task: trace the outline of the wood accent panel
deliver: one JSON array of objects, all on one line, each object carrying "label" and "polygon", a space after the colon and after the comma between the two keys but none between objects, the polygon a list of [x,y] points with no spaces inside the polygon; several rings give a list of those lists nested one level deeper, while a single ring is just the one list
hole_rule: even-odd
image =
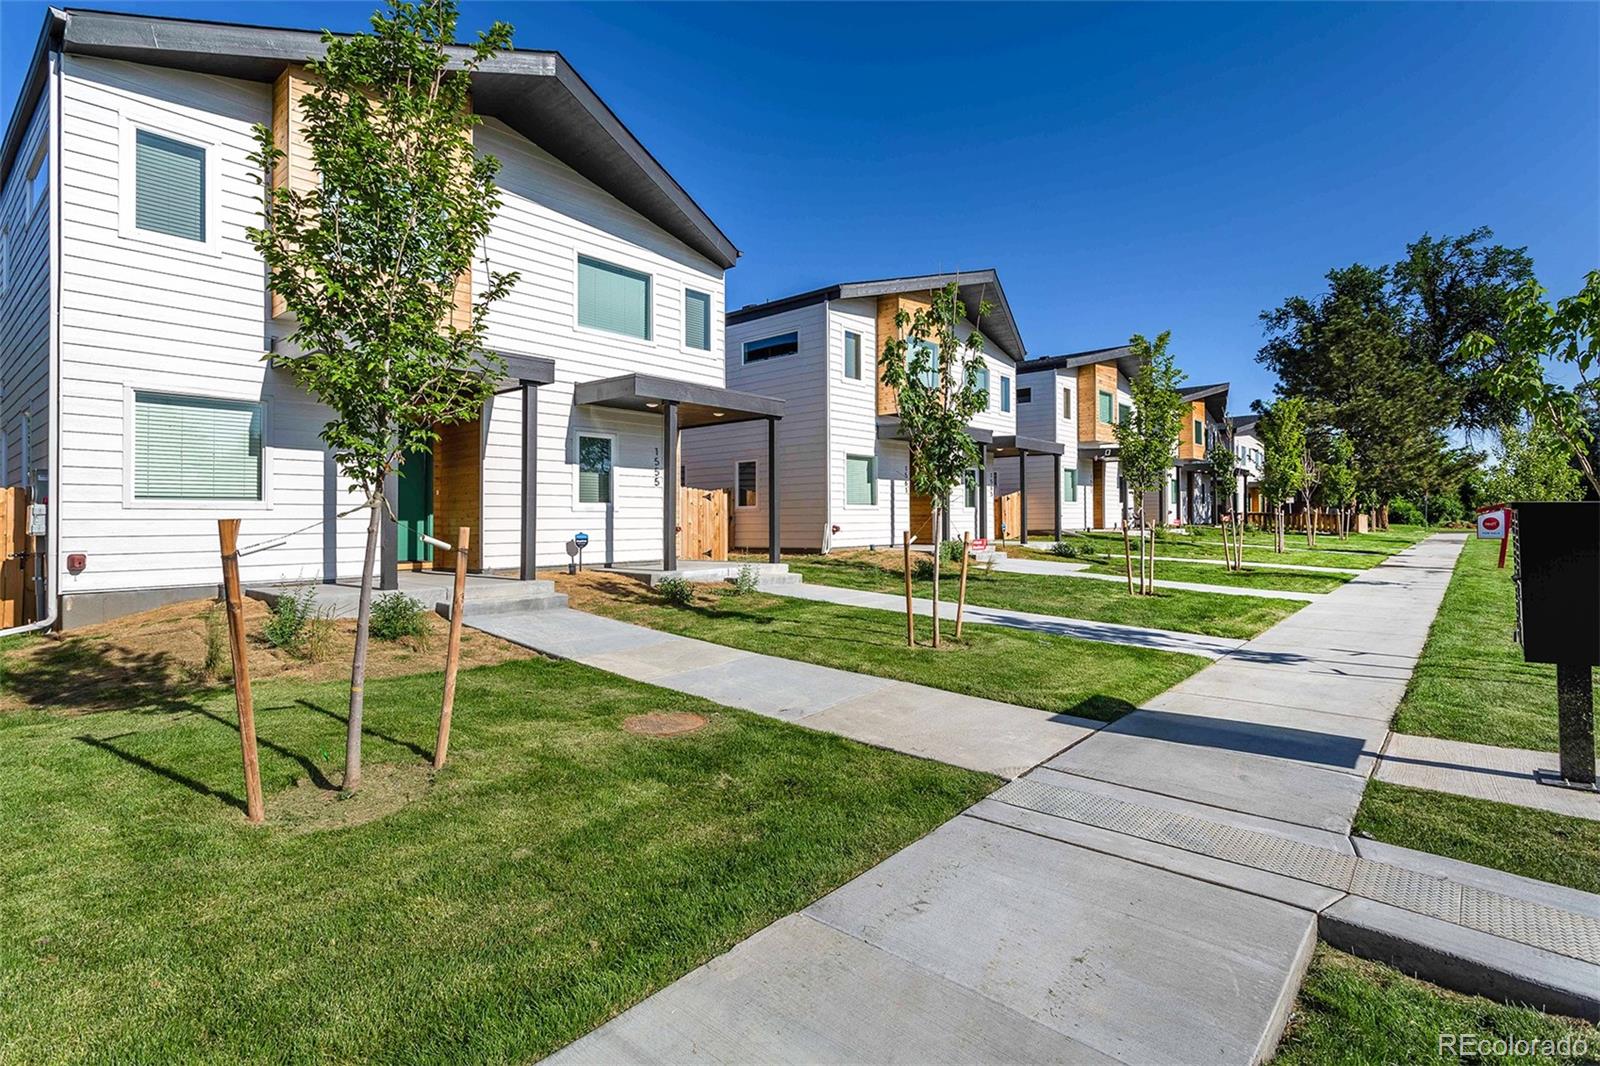
[{"label": "wood accent panel", "polygon": [[[1191,401],[1189,413],[1181,429],[1178,444],[1178,460],[1202,460],[1207,456],[1204,441],[1205,405],[1204,401]],[[1202,424],[1202,443],[1198,445],[1194,444],[1194,434],[1193,427],[1196,420]]]},{"label": "wood accent panel", "polygon": [[995,518],[997,523],[995,531],[995,539],[1017,539],[1021,531],[1021,489],[997,497],[995,504]]},{"label": "wood accent panel", "polygon": [[[439,427],[434,449],[433,478],[435,537],[453,542],[458,528],[464,525],[472,529],[468,563],[470,569],[481,570],[482,542],[482,428],[480,419]],[[454,570],[456,552],[434,549],[433,568],[437,570]]]},{"label": "wood accent panel", "polygon": [[727,489],[704,489],[680,486],[677,491],[677,552],[679,560],[724,560],[728,558],[730,535],[731,491]]},{"label": "wood accent panel", "polygon": [[933,528],[932,501],[930,496],[912,493],[910,497],[909,516],[910,523],[909,528],[917,544],[931,544],[937,540]]},{"label": "wood accent panel", "polygon": [[[927,310],[931,308],[931,298],[904,294],[892,294],[879,297],[877,302],[876,331],[877,350],[874,365],[881,367],[884,346],[887,341],[900,335],[896,323],[897,313],[901,310],[914,315],[917,310]],[[877,404],[876,413],[882,415],[898,413],[898,398],[894,391],[884,385],[880,372],[876,385]]]},{"label": "wood accent panel", "polygon": [[1117,368],[1114,362],[1093,364],[1078,369],[1077,386],[1078,441],[1086,443],[1116,443],[1114,423],[1100,421],[1098,394],[1103,391],[1113,396],[1112,414],[1115,419],[1117,407]]},{"label": "wood accent panel", "polygon": [[26,534],[29,499],[26,490],[20,487],[0,488],[0,629],[20,625],[30,620],[32,595],[28,591],[27,565],[30,560],[23,554],[29,547],[29,539]]}]

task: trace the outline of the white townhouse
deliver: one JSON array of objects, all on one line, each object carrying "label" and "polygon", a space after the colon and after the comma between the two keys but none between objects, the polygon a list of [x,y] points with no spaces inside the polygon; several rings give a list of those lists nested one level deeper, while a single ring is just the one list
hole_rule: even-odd
[{"label": "white townhouse", "polygon": [[[363,540],[362,516],[338,517],[353,501],[317,434],[328,414],[273,363],[292,329],[244,232],[257,218],[259,190],[248,161],[254,124],[267,124],[290,156],[271,181],[316,182],[299,129],[304,61],[324,51],[318,33],[52,8],[0,150],[0,476],[48,502],[48,532],[39,558],[47,608],[70,626],[214,591],[218,577],[217,518],[243,518],[243,543],[282,542],[243,559],[245,581],[331,580],[359,573]],[[472,568],[533,578],[536,566],[565,564],[575,533],[588,534],[587,559],[597,563],[673,563],[679,431],[749,420],[748,438],[774,437],[783,401],[724,387],[724,275],[739,251],[558,53],[519,50],[496,57],[473,76],[477,150],[499,157],[502,206],[463,296],[492,269],[520,271],[520,281],[489,317],[489,344],[504,355],[510,372],[478,421],[444,430],[432,454],[411,463],[390,488],[401,523],[385,525],[383,584],[394,588],[399,568],[449,565],[418,534],[473,526]]]},{"label": "white townhouse", "polygon": [[1218,512],[1213,471],[1209,457],[1211,448],[1218,446],[1223,437],[1229,387],[1228,382],[1180,389],[1180,395],[1187,405],[1177,444],[1175,468],[1162,501],[1164,521],[1182,524],[1209,524],[1216,521]]},{"label": "white townhouse", "polygon": [[1259,483],[1264,471],[1264,450],[1257,432],[1259,417],[1256,413],[1233,418],[1233,445],[1235,457],[1235,472],[1237,483],[1234,490],[1233,506],[1246,513],[1262,512]]},{"label": "white townhouse", "polygon": [[[1121,528],[1128,491],[1120,472],[1115,427],[1133,410],[1128,381],[1138,372],[1138,359],[1127,345],[1027,360],[1018,368],[1017,431],[1034,444],[1034,453],[997,465],[999,493],[1020,493],[1028,533],[1042,533],[1052,528],[1076,530]],[[1052,453],[1039,446],[1052,443],[1058,449]]]},{"label": "white townhouse", "polygon": [[[684,484],[733,490],[733,544],[771,548],[769,516],[762,499],[770,484],[781,485],[783,495],[779,542],[783,548],[812,550],[899,544],[907,529],[923,544],[932,542],[931,500],[908,492],[909,454],[900,426],[895,394],[881,384],[877,357],[895,329],[896,313],[929,307],[933,293],[955,280],[971,318],[958,331],[964,339],[975,329],[983,335],[987,408],[972,418],[970,430],[982,458],[945,508],[944,537],[992,534],[993,464],[1016,447],[1015,375],[1026,352],[995,270],[837,284],[730,312],[727,317],[727,387],[785,400],[781,447],[770,452],[756,427],[684,434]],[[976,315],[982,300],[992,304],[992,313],[979,322]]]}]

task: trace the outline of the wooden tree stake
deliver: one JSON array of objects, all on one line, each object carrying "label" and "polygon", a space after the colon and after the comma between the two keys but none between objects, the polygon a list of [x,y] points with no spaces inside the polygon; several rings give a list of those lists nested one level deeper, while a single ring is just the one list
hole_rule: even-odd
[{"label": "wooden tree stake", "polygon": [[962,553],[958,592],[958,599],[955,630],[955,636],[959,640],[961,636],[968,574],[970,543],[970,533],[962,532]]},{"label": "wooden tree stake", "polygon": [[907,530],[903,536],[906,607],[908,646],[915,647],[915,635],[911,554],[912,534]]},{"label": "wooden tree stake", "polygon": [[226,606],[229,623],[234,682],[246,793],[247,822],[260,825],[265,818],[253,710],[253,701],[249,677],[242,591],[240,579],[237,545],[241,520],[221,518],[218,522]]},{"label": "wooden tree stake", "polygon": [[433,766],[436,771],[444,766],[448,750],[459,657],[471,529],[464,526],[459,528],[455,552],[455,571],[448,641],[443,698]]}]

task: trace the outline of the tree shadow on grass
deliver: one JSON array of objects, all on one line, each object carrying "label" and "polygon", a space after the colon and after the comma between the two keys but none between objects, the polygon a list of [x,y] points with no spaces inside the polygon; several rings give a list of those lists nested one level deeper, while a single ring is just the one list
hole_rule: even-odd
[{"label": "tree shadow on grass", "polygon": [[106,738],[78,734],[75,740],[105,752],[142,770],[156,775],[206,797],[216,799],[241,811],[247,810],[244,800],[230,792],[214,788],[195,778],[176,770],[153,762],[142,756],[118,746],[112,742],[130,734],[125,733]]},{"label": "tree shadow on grass", "polygon": [[196,696],[207,691],[203,684],[186,678],[186,667],[168,652],[139,653],[118,649],[113,654],[85,639],[69,637],[50,640],[28,655],[12,657],[5,665],[5,689],[29,706],[85,714],[118,711],[153,713],[193,712],[201,707]]},{"label": "tree shadow on grass", "polygon": [[[433,751],[422,747],[416,743],[387,734],[373,728],[364,721],[361,731],[363,735],[406,749],[420,758],[431,760],[433,756]],[[349,719],[347,713],[340,713],[303,698],[295,701],[298,706],[329,718],[348,728]]]}]

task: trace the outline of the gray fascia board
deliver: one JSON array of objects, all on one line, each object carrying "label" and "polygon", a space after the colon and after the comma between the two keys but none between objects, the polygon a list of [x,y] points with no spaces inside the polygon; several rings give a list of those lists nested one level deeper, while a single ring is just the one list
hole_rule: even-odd
[{"label": "gray fascia board", "polygon": [[1017,435],[1001,435],[994,438],[994,447],[998,450],[1012,450],[1031,455],[1052,455],[1059,456],[1065,453],[1065,446],[1060,443],[1043,439]]},{"label": "gray fascia board", "polygon": [[605,405],[620,401],[637,400],[693,404],[767,418],[782,418],[786,401],[772,397],[652,375],[634,373],[595,381],[579,383],[575,388],[574,403]]}]

